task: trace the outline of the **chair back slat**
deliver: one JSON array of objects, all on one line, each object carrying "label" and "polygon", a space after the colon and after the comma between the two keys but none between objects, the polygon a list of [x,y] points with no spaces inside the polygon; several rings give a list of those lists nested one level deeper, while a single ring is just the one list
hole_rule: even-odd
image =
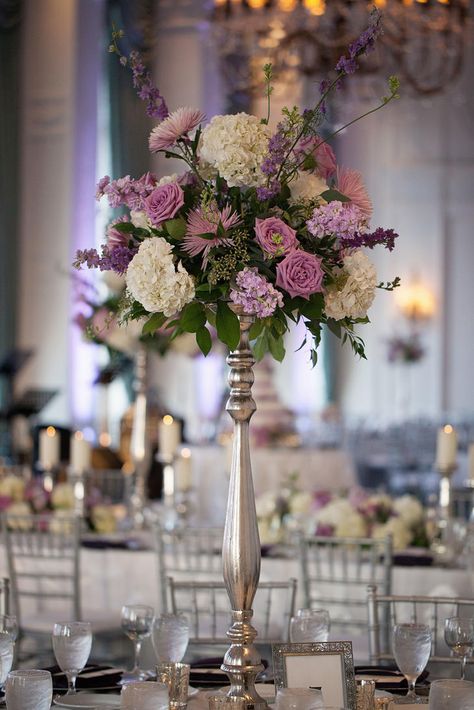
[{"label": "chair back slat", "polygon": [[184,581],[195,579],[197,574],[204,574],[211,579],[217,581],[222,579],[222,552],[223,528],[205,528],[181,526],[168,530],[159,521],[155,521],[153,525],[153,535],[158,567],[158,581],[161,598],[161,607],[164,612],[169,608],[167,585],[166,581],[168,576],[172,575],[177,576]]},{"label": "chair back slat", "polygon": [[21,628],[22,623],[24,599],[34,600],[36,612],[44,612],[48,599],[65,599],[71,609],[70,617],[77,620],[81,619],[81,612],[79,578],[79,542],[81,521],[77,516],[17,515],[5,513],[2,516],[2,526],[6,547],[11,589],[12,603]]},{"label": "chair back slat", "polygon": [[371,583],[380,585],[387,595],[391,590],[392,556],[392,543],[390,537],[380,540],[369,538],[330,538],[323,536],[304,537],[300,536],[300,557],[305,607],[310,608],[326,607],[330,614],[332,626],[354,627],[365,628],[367,623],[366,587]]},{"label": "chair back slat", "polygon": [[392,629],[395,624],[410,622],[426,624],[430,627],[432,634],[432,643],[430,660],[434,662],[459,662],[458,658],[452,657],[444,639],[444,620],[451,616],[474,616],[474,599],[433,596],[419,596],[378,594],[377,585],[369,585],[367,589],[367,602],[369,625],[369,646],[370,662],[377,663],[386,660],[394,661],[391,643]]},{"label": "chair back slat", "polygon": [[[196,644],[228,644],[226,633],[231,623],[231,608],[224,581],[179,581],[169,576],[167,580],[173,613],[182,613],[188,616],[191,630],[193,635],[189,642]],[[291,579],[285,582],[261,582],[257,591],[254,602],[254,624],[258,632],[257,642],[264,643],[287,641],[290,617],[294,614],[296,587],[296,580]]]}]

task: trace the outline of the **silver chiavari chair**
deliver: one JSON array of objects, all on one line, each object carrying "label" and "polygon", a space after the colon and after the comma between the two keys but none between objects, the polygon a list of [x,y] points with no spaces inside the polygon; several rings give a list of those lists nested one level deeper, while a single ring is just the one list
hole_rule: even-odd
[{"label": "silver chiavari chair", "polygon": [[[190,644],[210,645],[209,644],[225,645],[229,643],[226,633],[231,623],[231,607],[224,582],[177,581],[170,576],[167,581],[169,586],[172,613],[184,613],[190,622]],[[288,640],[289,622],[294,613],[297,581],[293,578],[283,582],[260,582],[253,602],[254,616],[252,622],[258,632],[256,643],[267,644]]]},{"label": "silver chiavari chair", "polygon": [[79,541],[81,520],[75,516],[19,515],[4,513],[2,517],[2,526],[6,548],[12,600],[12,611],[16,614],[21,636],[28,632],[29,637],[35,635],[39,638],[47,633],[49,641],[52,621],[59,619],[81,620],[81,610],[79,564]]},{"label": "silver chiavari chair", "polygon": [[339,628],[345,632],[350,628],[365,630],[367,624],[366,589],[368,584],[379,584],[384,593],[389,594],[391,590],[392,564],[392,542],[391,537],[379,540],[368,538],[334,538],[322,536],[300,537],[300,560],[303,584],[304,604],[306,608],[326,608],[330,614],[332,630]]},{"label": "silver chiavari chair", "polygon": [[171,574],[178,576],[180,580],[191,580],[204,577],[206,582],[208,579],[217,581],[222,579],[222,561],[221,554],[223,538],[223,528],[211,527],[194,527],[184,526],[167,529],[158,521],[154,521],[153,526],[153,536],[158,565],[158,581],[161,598],[161,606],[163,611],[167,611],[169,607],[167,593],[166,577]]},{"label": "silver chiavari chair", "polygon": [[393,626],[398,623],[420,623],[428,625],[432,632],[431,662],[454,662],[459,663],[459,657],[452,657],[444,639],[444,621],[451,616],[474,616],[474,599],[436,596],[417,596],[378,594],[377,585],[368,585],[367,592],[369,647],[370,661],[376,663],[394,660],[391,644],[391,639]]}]

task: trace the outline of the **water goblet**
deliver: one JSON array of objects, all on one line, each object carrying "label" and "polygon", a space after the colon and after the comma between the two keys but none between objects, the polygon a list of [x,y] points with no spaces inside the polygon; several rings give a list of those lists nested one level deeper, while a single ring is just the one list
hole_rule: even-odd
[{"label": "water goblet", "polygon": [[67,695],[71,694],[76,692],[76,680],[79,673],[84,669],[90,654],[92,643],[92,635],[91,624],[88,622],[65,622],[54,624],[52,638],[53,648],[56,660],[60,669],[65,673],[68,684]]},{"label": "water goblet", "polygon": [[17,670],[9,672],[6,682],[6,698],[8,710],[50,710],[52,699],[53,690],[51,672],[43,670]]},{"label": "water goblet", "polygon": [[406,696],[396,700],[395,704],[421,703],[424,701],[415,695],[415,685],[417,679],[424,669],[429,659],[431,648],[431,631],[429,626],[423,624],[411,623],[402,623],[394,626],[393,633],[393,651],[395,659],[399,669],[405,677],[408,683],[409,688]]},{"label": "water goblet", "polygon": [[132,670],[123,676],[123,682],[136,681],[143,680],[147,674],[140,670],[139,663],[139,658],[143,640],[151,635],[154,618],[154,609],[146,605],[126,605],[122,607],[121,620],[121,628],[134,644],[134,664]]},{"label": "water goblet", "polygon": [[474,682],[456,679],[443,679],[434,681],[430,684],[429,703],[429,710],[474,710]]},{"label": "water goblet", "polygon": [[322,609],[298,609],[296,615],[290,619],[290,641],[299,643],[303,642],[325,642],[329,639],[330,621],[329,611]]},{"label": "water goblet", "polygon": [[13,642],[8,634],[1,633],[0,638],[0,705],[4,705],[4,687],[8,674],[11,670],[13,662],[14,650],[14,646]]},{"label": "water goblet", "polygon": [[189,625],[186,617],[182,614],[163,614],[156,619],[153,625],[152,638],[153,649],[154,648],[158,663],[169,662],[180,662],[185,654],[189,639]]},{"label": "water goblet", "polygon": [[467,660],[473,653],[474,643],[474,617],[451,617],[446,619],[444,633],[445,641],[454,654],[460,658],[461,666],[461,680],[465,680],[465,672]]},{"label": "water goblet", "polygon": [[6,615],[0,615],[0,634],[8,634],[14,644],[16,640],[18,635],[18,624],[16,615],[4,614]]}]

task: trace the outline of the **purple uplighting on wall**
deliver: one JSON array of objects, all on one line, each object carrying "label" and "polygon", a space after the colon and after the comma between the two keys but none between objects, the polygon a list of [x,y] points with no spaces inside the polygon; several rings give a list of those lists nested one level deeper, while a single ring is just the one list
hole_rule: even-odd
[{"label": "purple uplighting on wall", "polygon": [[[91,236],[95,233],[96,211],[95,199],[97,138],[97,108],[99,84],[101,75],[101,58],[103,51],[101,43],[104,3],[100,0],[98,2],[78,3],[77,17],[78,33],[75,86],[76,90],[75,111],[74,160],[71,236],[70,241],[71,262],[76,250],[90,246]],[[72,284],[70,304],[69,351],[69,396],[71,421],[78,427],[92,422],[93,416],[94,390],[92,385],[97,369],[96,359],[97,349],[84,341],[80,329],[72,322],[77,311],[77,292]]]}]

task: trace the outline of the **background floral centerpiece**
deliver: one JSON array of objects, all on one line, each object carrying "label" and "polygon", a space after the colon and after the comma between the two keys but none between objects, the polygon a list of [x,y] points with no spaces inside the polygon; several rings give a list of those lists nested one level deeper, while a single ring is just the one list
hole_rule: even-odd
[{"label": "background floral centerpiece", "polygon": [[[316,362],[323,323],[362,357],[365,348],[354,327],[365,322],[377,287],[392,290],[399,282],[379,283],[375,267],[363,249],[380,244],[391,250],[397,235],[392,230],[370,229],[372,206],[360,173],[338,165],[328,140],[343,128],[323,138],[327,98],[357,66],[358,57],[371,50],[381,29],[381,16],[375,11],[369,27],[337,63],[333,77],[321,83],[319,98],[310,109],[285,108],[274,133],[269,128],[273,72],[269,64],[265,68],[268,115],[262,119],[245,113],[214,116],[209,122],[197,108],[181,107],[171,113],[136,52],[123,57],[118,44],[123,33],[114,30],[110,51],[118,53],[122,64],[131,68],[138,95],[147,102],[148,114],[160,120],[148,139],[151,152],[182,160],[186,171],[160,178],[149,172],[137,179],[127,176],[112,181],[107,175],[98,183],[97,198],[106,197],[113,208],[125,208],[128,212],[114,220],[107,231],[107,242],[99,253],[94,248],[78,252],[75,264],[126,275],[126,291],[120,305],[122,322],[142,320],[144,336],[166,327],[170,341],[183,333],[193,333],[202,352],[207,355],[213,343],[209,327],[215,327],[218,339],[233,350],[239,342],[239,323],[233,305],[257,316],[250,335],[258,360],[268,351],[279,361],[285,356],[284,336],[291,322],[304,321],[311,344],[311,361]],[[388,94],[368,114],[379,109],[398,96],[398,80],[390,78]]]}]

